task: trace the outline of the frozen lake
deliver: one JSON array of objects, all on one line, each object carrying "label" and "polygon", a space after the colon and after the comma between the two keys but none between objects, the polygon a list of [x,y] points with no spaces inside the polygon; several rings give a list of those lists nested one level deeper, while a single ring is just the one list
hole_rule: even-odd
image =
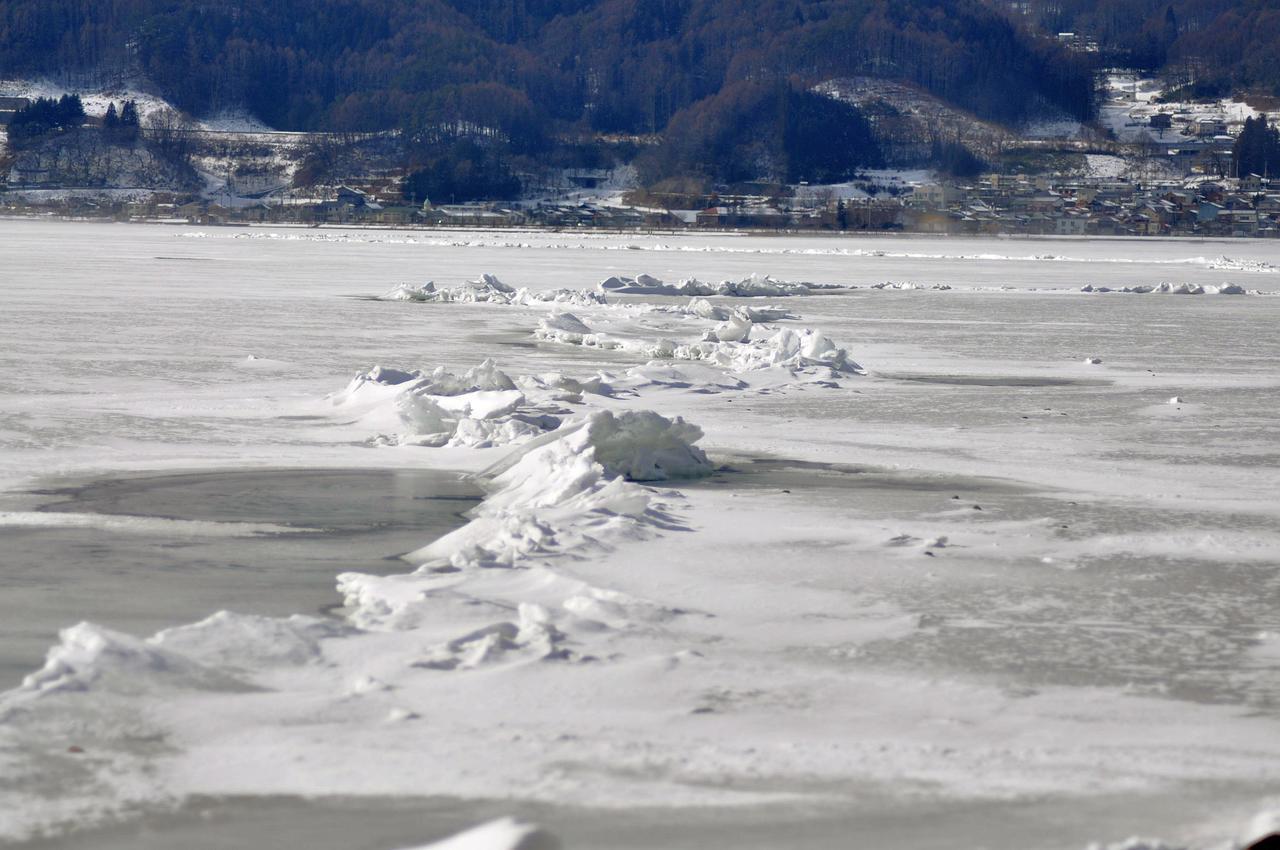
[{"label": "frozen lake", "polygon": [[[98,623],[70,634],[43,673],[0,698],[0,842],[76,825],[75,846],[160,846],[198,823],[187,800],[223,800],[213,821],[238,842],[285,833],[311,800],[343,800],[346,846],[399,848],[505,812],[540,820],[572,846],[637,846],[661,822],[667,846],[752,846],[750,835],[835,847],[860,823],[885,846],[1067,847],[1152,834],[1175,846],[1220,847],[1246,839],[1253,817],[1280,810],[1280,244],[1249,241],[894,238],[339,231],[0,221],[0,664],[8,688],[54,624]],[[400,284],[455,286],[484,273],[532,291],[593,289],[605,277],[645,273],[664,279],[737,280],[752,274],[847,287],[798,297],[710,298],[712,308],[776,305],[792,316],[757,319],[748,339],[814,327],[863,367],[865,376],[811,362],[747,369],[727,342],[694,366],[679,358],[716,324],[675,296],[566,297],[559,303],[416,303],[373,299]],[[557,471],[578,460],[546,454],[546,478],[487,479],[492,496],[471,524],[405,562],[386,561],[452,532],[476,492],[455,473],[484,471],[557,423],[643,410],[697,423],[715,475],[617,491]],[[32,525],[50,480],[101,483],[40,512],[263,526],[174,547],[165,530]],[[515,384],[475,376],[462,395],[436,378],[348,380],[373,366],[461,373],[489,357]],[[591,327],[587,339],[532,333],[559,309]],[[1163,284],[1208,288],[1208,295],[1079,291]],[[465,420],[486,438],[434,438],[441,417]],[[234,616],[140,640],[227,608]],[[598,818],[622,808],[614,838]],[[435,399],[406,407],[405,386]],[[665,371],[639,369],[659,349]],[[174,600],[161,616],[139,602]]]}]

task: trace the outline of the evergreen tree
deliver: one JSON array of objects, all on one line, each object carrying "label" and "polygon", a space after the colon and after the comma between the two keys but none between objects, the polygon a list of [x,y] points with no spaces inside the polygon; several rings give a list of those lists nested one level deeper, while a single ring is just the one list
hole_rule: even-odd
[{"label": "evergreen tree", "polygon": [[136,103],[132,100],[126,100],[123,105],[120,117],[120,126],[119,135],[126,140],[134,140],[140,133],[140,121]]},{"label": "evergreen tree", "polygon": [[111,102],[105,115],[103,125],[107,131],[113,131],[119,128],[121,122],[114,102]]},{"label": "evergreen tree", "polygon": [[79,128],[84,123],[85,113],[79,95],[67,94],[58,99],[48,98],[38,98],[14,114],[9,126],[9,137],[18,143],[34,140],[52,132]]},{"label": "evergreen tree", "polygon": [[78,94],[64,94],[57,103],[58,125],[63,128],[74,128],[83,124],[86,117],[81,98]]},{"label": "evergreen tree", "polygon": [[1280,128],[1268,124],[1267,117],[1263,115],[1256,119],[1247,118],[1240,134],[1233,145],[1233,169],[1238,177],[1246,177],[1251,174],[1256,174],[1269,177],[1280,176]]}]

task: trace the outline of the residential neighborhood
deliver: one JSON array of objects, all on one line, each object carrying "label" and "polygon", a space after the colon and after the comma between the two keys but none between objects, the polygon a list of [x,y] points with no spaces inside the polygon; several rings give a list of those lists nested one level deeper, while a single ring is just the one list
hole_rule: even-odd
[{"label": "residential neighborhood", "polygon": [[6,214],[39,213],[71,217],[181,221],[201,225],[268,223],[355,225],[394,227],[543,227],[557,229],[724,229],[912,232],[938,234],[1015,234],[1075,236],[1149,236],[1280,237],[1280,181],[1258,176],[1135,183],[1124,178],[1062,179],[991,174],[963,183],[921,183],[900,194],[826,200],[744,195],[722,198],[702,209],[660,209],[599,201],[406,205],[398,190],[340,186],[327,198],[277,196],[222,205],[215,200],[186,200],[172,193],[155,192],[137,200],[114,200],[70,195],[33,205],[6,196],[0,206]]}]

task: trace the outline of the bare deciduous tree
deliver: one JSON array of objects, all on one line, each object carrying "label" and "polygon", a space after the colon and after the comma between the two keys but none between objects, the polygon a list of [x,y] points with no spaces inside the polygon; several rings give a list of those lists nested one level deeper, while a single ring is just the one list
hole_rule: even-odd
[{"label": "bare deciduous tree", "polygon": [[157,154],[174,162],[186,163],[195,142],[198,127],[191,117],[177,110],[167,108],[151,113],[143,123],[143,137]]}]

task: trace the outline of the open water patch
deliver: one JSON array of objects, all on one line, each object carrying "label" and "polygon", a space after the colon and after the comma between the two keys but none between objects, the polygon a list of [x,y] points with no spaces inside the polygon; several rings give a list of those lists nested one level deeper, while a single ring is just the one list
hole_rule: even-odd
[{"label": "open water patch", "polygon": [[85,620],[140,636],[200,619],[221,609],[271,616],[323,612],[340,604],[334,577],[349,570],[382,575],[406,571],[398,556],[467,523],[463,513],[481,501],[480,489],[457,473],[435,470],[265,470],[257,469],[117,477],[16,494],[10,500],[38,498],[37,504],[3,514],[4,559],[0,567],[0,598],[4,599],[0,628],[0,690],[18,684],[22,676],[38,668],[60,629]]}]

